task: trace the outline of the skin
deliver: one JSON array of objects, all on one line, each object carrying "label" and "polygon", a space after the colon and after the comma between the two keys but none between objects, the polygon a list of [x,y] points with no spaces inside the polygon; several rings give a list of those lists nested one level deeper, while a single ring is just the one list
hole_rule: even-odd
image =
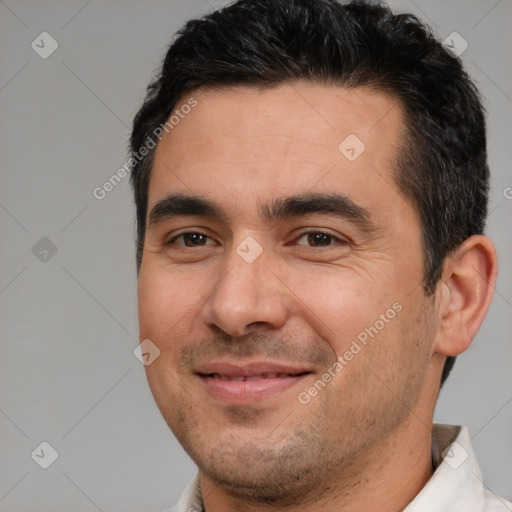
[{"label": "skin", "polygon": [[[434,295],[426,296],[423,289],[423,252],[418,214],[392,181],[392,164],[405,128],[400,104],[392,97],[373,91],[297,82],[268,89],[233,87],[215,91],[193,91],[198,105],[158,144],[149,188],[148,211],[170,194],[181,193],[203,197],[220,204],[225,216],[222,220],[195,215],[166,218],[148,225],[138,284],[140,339],[150,339],[162,354],[146,369],[148,382],[163,417],[199,468],[202,496],[208,512],[276,510],[400,511],[415,497],[431,476],[431,426],[445,357],[465,351],[481,323],[490,302],[496,275],[496,256],[491,242],[484,236],[473,236],[448,257]],[[263,400],[232,404],[211,396],[195,370],[214,358],[243,363],[248,360],[289,362],[311,372],[290,387]],[[336,193],[345,195],[370,213],[374,229],[368,231],[355,221],[332,214],[314,213],[270,221],[259,216],[260,207],[273,199],[308,193]],[[298,400],[349,350],[353,341],[398,302],[402,309],[360,350],[306,405]],[[367,147],[356,160],[350,162],[337,147],[350,134],[355,134]],[[251,264],[243,259],[236,248],[251,236],[263,250]],[[304,231],[322,232],[332,237],[307,237]],[[201,233],[202,237],[178,237],[186,233]]]}]

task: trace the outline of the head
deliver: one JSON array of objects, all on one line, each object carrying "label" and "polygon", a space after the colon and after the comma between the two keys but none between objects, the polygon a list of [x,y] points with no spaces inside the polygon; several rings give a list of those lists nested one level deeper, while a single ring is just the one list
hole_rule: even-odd
[{"label": "head", "polygon": [[[392,13],[387,7],[360,2],[340,3],[333,0],[242,0],[202,19],[189,21],[172,44],[134,122],[131,144],[134,161],[132,176],[137,212],[140,335],[158,345],[162,355],[147,368],[149,382],[163,415],[189,453],[211,478],[234,488],[264,488],[254,474],[242,474],[234,461],[258,461],[280,488],[296,494],[297,474],[312,485],[320,472],[314,461],[322,458],[325,468],[341,467],[409,421],[413,410],[428,417],[457,354],[466,348],[482,320],[490,300],[489,286],[496,273],[491,244],[482,236],[487,208],[488,180],[484,116],[477,91],[460,64],[414,15]],[[291,363],[289,389],[255,402],[209,400],[216,361],[231,359],[238,365],[251,360]],[[283,467],[272,465],[277,456],[288,469],[288,488],[282,480]],[[328,373],[326,389],[308,392]],[[315,227],[294,240],[291,233],[304,226]],[[161,139],[141,158],[140,149],[156,138]],[[329,459],[320,455],[331,442],[334,455]],[[325,433],[314,428],[315,420],[325,419]],[[468,298],[475,286],[482,288],[477,301]],[[200,454],[205,452],[218,470],[205,463]],[[268,484],[267,500],[278,499]],[[283,408],[280,397],[286,395],[288,405]],[[242,252],[253,252],[250,263]],[[208,433],[218,440],[214,447]]]}]

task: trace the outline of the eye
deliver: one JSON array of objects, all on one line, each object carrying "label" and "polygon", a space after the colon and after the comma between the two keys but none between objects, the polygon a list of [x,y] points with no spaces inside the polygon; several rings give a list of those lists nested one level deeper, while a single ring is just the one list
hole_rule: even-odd
[{"label": "eye", "polygon": [[332,246],[336,242],[340,243],[345,244],[346,242],[328,233],[320,231],[311,231],[302,234],[297,240],[297,245],[306,245],[299,242],[305,238],[307,244],[312,247],[317,247]]},{"label": "eye", "polygon": [[[169,245],[173,244],[184,247],[196,247],[206,245],[210,245],[215,242],[213,242],[210,237],[202,233],[196,232],[186,232],[174,237],[165,244]],[[207,239],[211,241],[211,243],[207,243]]]}]

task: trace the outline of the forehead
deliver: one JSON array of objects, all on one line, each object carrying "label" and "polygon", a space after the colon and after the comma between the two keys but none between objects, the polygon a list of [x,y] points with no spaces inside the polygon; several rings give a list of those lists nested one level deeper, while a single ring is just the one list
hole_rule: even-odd
[{"label": "forehead", "polygon": [[218,90],[198,90],[183,96],[174,108],[176,112],[193,97],[197,105],[184,114],[157,146],[149,191],[149,208],[171,191],[192,192],[224,199],[228,193],[240,203],[256,196],[313,191],[320,192],[337,187],[350,196],[359,193],[365,188],[369,199],[372,194],[393,196],[398,193],[391,177],[399,141],[403,128],[403,116],[399,102],[393,97],[363,88],[347,88],[303,82],[295,82],[264,89],[252,87],[230,87]]}]

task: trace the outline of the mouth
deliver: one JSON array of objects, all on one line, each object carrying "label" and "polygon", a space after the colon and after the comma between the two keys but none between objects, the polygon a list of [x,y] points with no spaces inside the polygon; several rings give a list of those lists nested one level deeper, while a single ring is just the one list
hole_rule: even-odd
[{"label": "mouth", "polygon": [[252,362],[248,364],[236,364],[224,362],[212,362],[199,368],[196,373],[203,383],[208,393],[214,398],[224,403],[241,405],[262,401],[278,395],[293,387],[313,372],[308,369],[292,365],[286,365],[264,362]]},{"label": "mouth", "polygon": [[299,376],[307,374],[307,372],[302,372],[297,374],[279,373],[274,372],[272,373],[267,372],[267,373],[260,374],[247,376],[246,375],[234,376],[230,376],[223,374],[215,373],[203,376],[210,377],[214,379],[219,379],[224,381],[237,382],[241,382],[263,380],[269,379],[284,378]]}]

